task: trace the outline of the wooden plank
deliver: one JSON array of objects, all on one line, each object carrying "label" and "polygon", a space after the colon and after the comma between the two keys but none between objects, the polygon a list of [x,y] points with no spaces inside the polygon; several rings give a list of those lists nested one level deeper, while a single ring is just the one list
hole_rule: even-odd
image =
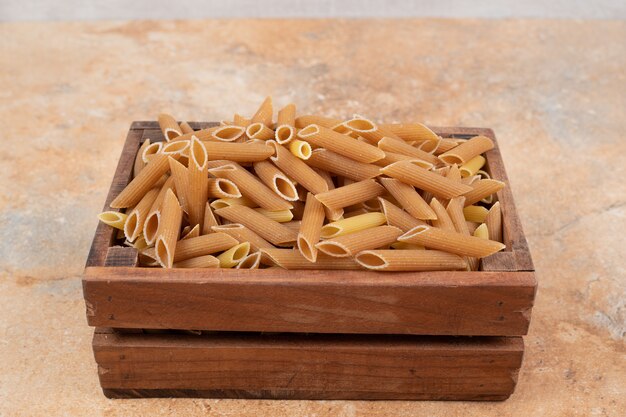
[{"label": "wooden plank", "polygon": [[454,338],[399,336],[371,336],[281,334],[275,335],[220,333],[200,336],[161,334],[123,334],[98,330],[94,333],[93,346],[101,384],[107,396],[118,398],[161,396],[248,398],[326,399],[381,399],[498,400],[506,399],[514,390],[524,351],[522,338]]},{"label": "wooden plank", "polygon": [[119,268],[86,268],[83,284],[84,295],[88,308],[88,323],[92,326],[129,328],[178,329],[285,332],[360,333],[447,335],[525,335],[529,325],[529,311],[533,305],[536,283],[532,272],[433,272],[391,273],[364,271],[289,271],[276,269],[264,270],[231,270]]},{"label": "wooden plank", "polygon": [[122,246],[115,246],[109,248],[107,254],[105,262],[105,267],[136,267],[138,264],[138,252],[135,248]]},{"label": "wooden plank", "polygon": [[[157,129],[159,129],[159,125],[157,121],[134,121],[131,125],[131,130]],[[209,127],[218,125],[220,123],[214,122],[198,122],[190,121],[189,124],[194,130],[204,129]]]}]

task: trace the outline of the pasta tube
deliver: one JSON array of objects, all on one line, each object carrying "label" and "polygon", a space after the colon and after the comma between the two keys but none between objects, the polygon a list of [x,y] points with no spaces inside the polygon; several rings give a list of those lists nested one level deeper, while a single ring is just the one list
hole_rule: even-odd
[{"label": "pasta tube", "polygon": [[467,206],[463,208],[463,212],[465,220],[480,223],[484,223],[488,213],[488,209],[484,207],[471,205],[472,206]]},{"label": "pasta tube", "polygon": [[243,197],[237,186],[233,181],[223,178],[208,178],[207,187],[208,193],[208,197],[211,198],[237,199]]},{"label": "pasta tube", "polygon": [[434,166],[438,166],[442,164],[441,160],[435,156],[409,145],[405,142],[400,140],[388,138],[384,137],[378,143],[378,147],[385,152],[392,152],[405,155],[428,162]]},{"label": "pasta tube", "polygon": [[192,133],[194,132],[194,129],[190,126],[188,122],[184,121],[183,120],[180,124],[180,129],[183,134]]},{"label": "pasta tube", "polygon": [[215,210],[215,214],[234,223],[240,223],[271,243],[277,246],[288,244],[296,241],[298,234],[277,222],[272,220],[260,213],[246,206],[235,205]]},{"label": "pasta tube", "polygon": [[212,229],[214,232],[227,234],[240,242],[249,242],[253,251],[258,251],[264,248],[273,248],[274,246],[269,242],[251,230],[241,224],[235,223],[218,226],[213,226]]},{"label": "pasta tube", "polygon": [[481,223],[475,230],[473,234],[473,236],[483,239],[488,240],[489,238],[489,233],[487,225],[485,223]]},{"label": "pasta tube", "polygon": [[[298,201],[298,194],[293,181],[272,163],[268,161],[261,161],[253,163],[254,171],[263,183],[284,199],[288,201]],[[272,148],[268,146],[268,150]]]},{"label": "pasta tube", "polygon": [[498,201],[490,208],[486,217],[484,221],[488,229],[489,234],[488,238],[495,241],[502,242],[503,241],[502,232],[502,217],[501,213],[500,202]]},{"label": "pasta tube", "polygon": [[143,226],[143,235],[148,245],[153,245],[156,239],[156,236],[160,222],[160,209],[165,197],[167,190],[173,189],[174,185],[173,178],[169,177],[162,186],[158,195],[150,209]]},{"label": "pasta tube", "polygon": [[244,258],[248,256],[250,248],[249,242],[244,242],[236,245],[221,254],[217,256],[219,263],[220,268],[232,268],[239,264]]},{"label": "pasta tube", "polygon": [[358,253],[355,258],[356,262],[368,269],[380,271],[430,271],[453,270],[465,270],[465,261],[457,255],[441,251],[433,250],[403,250],[368,250]]},{"label": "pasta tube", "polygon": [[172,268],[174,261],[174,254],[176,250],[182,218],[182,210],[172,190],[168,189],[166,192],[162,207],[160,211],[161,217],[155,245],[156,257],[159,264],[165,268]]},{"label": "pasta tube", "polygon": [[211,138],[216,141],[223,142],[233,142],[241,138],[246,133],[246,129],[239,126],[235,126],[229,125],[227,126],[222,126],[218,128],[211,132]]},{"label": "pasta tube", "polygon": [[163,142],[154,142],[156,143],[152,143],[143,150],[141,154],[142,159],[145,164],[149,163],[149,158],[152,156],[161,152],[163,146]]},{"label": "pasta tube", "polygon": [[328,191],[328,186],[325,180],[321,177],[310,167],[303,161],[295,156],[286,149],[272,140],[267,143],[275,149],[275,154],[270,158],[274,164],[284,172],[291,178],[297,182],[309,191],[315,194],[322,193]]},{"label": "pasta tube", "polygon": [[435,198],[433,198],[430,203],[430,207],[432,208],[435,213],[437,218],[431,221],[432,226],[451,231],[456,231],[454,224],[442,204]]},{"label": "pasta tube", "polygon": [[278,111],[277,118],[277,125],[295,126],[295,122],[296,108],[295,104],[290,103]]},{"label": "pasta tube", "polygon": [[488,256],[505,248],[502,243],[482,239],[472,236],[467,236],[459,233],[427,226],[418,226],[398,238],[401,241],[422,245],[426,247],[466,256],[476,257],[480,258]]},{"label": "pasta tube", "polygon": [[385,157],[384,152],[376,147],[362,142],[319,125],[312,124],[303,129],[298,132],[298,137],[316,146],[325,148],[331,151],[342,155],[359,162],[368,163],[376,161]]},{"label": "pasta tube", "polygon": [[251,124],[251,120],[242,116],[238,114],[235,114],[233,118],[233,125],[238,126],[244,127],[245,128]]},{"label": "pasta tube", "polygon": [[158,115],[158,123],[164,136],[167,141],[170,141],[175,138],[182,135],[183,133],[179,125],[173,116],[168,114],[162,113]]},{"label": "pasta tube", "polygon": [[423,220],[433,220],[437,219],[436,213],[411,185],[409,185],[397,179],[391,178],[381,178],[380,182],[407,212],[415,218]]},{"label": "pasta tube", "polygon": [[321,148],[319,148],[312,151],[310,158],[305,162],[310,166],[315,167],[350,179],[356,181],[360,181],[376,177],[380,174],[380,170],[377,166],[356,161],[340,154]]},{"label": "pasta tube", "polygon": [[460,168],[460,173],[463,178],[469,177],[477,174],[477,172],[485,165],[486,159],[482,155],[478,155],[473,158],[464,164]]},{"label": "pasta tube", "polygon": [[406,141],[417,141],[415,142],[429,141],[436,142],[440,139],[439,136],[426,126],[420,123],[412,123],[408,124],[383,124],[381,127],[393,133],[397,136]]},{"label": "pasta tube", "polygon": [[197,237],[179,241],[174,256],[174,262],[178,262],[197,257],[217,253],[228,249],[239,243],[236,239],[225,233],[211,233]]},{"label": "pasta tube", "polygon": [[317,258],[317,248],[314,246],[319,242],[321,231],[325,216],[324,207],[311,193],[308,192],[299,232],[297,238],[297,247],[301,254],[310,262],[315,262]]},{"label": "pasta tube", "polygon": [[483,199],[496,193],[506,186],[503,182],[491,179],[481,179],[473,182],[471,186],[473,188],[469,192],[463,193],[466,198],[465,204],[468,206],[473,204]]},{"label": "pasta tube", "polygon": [[199,225],[203,224],[203,218],[205,209],[205,205],[208,199],[208,169],[207,165],[208,161],[207,151],[202,142],[196,138],[192,138],[190,146],[188,174],[188,179],[187,202],[188,206],[189,222],[191,226]]},{"label": "pasta tube", "polygon": [[151,144],[149,139],[146,139],[139,148],[139,149],[136,155],[135,160],[133,167],[133,178],[137,176],[139,172],[143,169],[147,162],[144,162],[143,158],[143,154],[146,148],[148,148]]},{"label": "pasta tube", "polygon": [[391,131],[377,125],[370,120],[361,116],[355,116],[354,118],[342,123],[345,127],[359,136],[364,138],[368,142],[374,144],[378,143],[384,136],[392,139],[401,141],[401,139]]},{"label": "pasta tube", "polygon": [[201,256],[174,263],[174,268],[219,268],[220,264],[219,260],[215,256],[209,255]]},{"label": "pasta tube", "polygon": [[290,222],[293,218],[293,213],[289,210],[272,211],[266,210],[262,208],[254,208],[254,210],[275,221],[281,223]]},{"label": "pasta tube", "polygon": [[216,142],[203,142],[208,154],[208,158],[210,161],[221,160],[226,160],[234,162],[253,162],[267,160],[273,153],[273,149],[265,145],[265,143],[238,143]]},{"label": "pasta tube", "polygon": [[261,257],[261,252],[257,251],[249,254],[245,257],[237,264],[236,269],[258,269],[260,265]]},{"label": "pasta tube", "polygon": [[243,205],[249,207],[254,207],[258,206],[251,200],[245,197],[238,198],[223,198],[215,200],[209,204],[215,210],[221,208],[227,207],[233,205]]},{"label": "pasta tube", "polygon": [[[326,218],[331,221],[335,221],[341,218],[344,214],[344,208],[337,209],[333,209],[323,206],[325,212]],[[324,171],[314,168],[315,172],[317,172],[326,182],[329,190],[336,189],[332,178],[328,172]]]},{"label": "pasta tube", "polygon": [[333,257],[322,254],[318,254],[317,258],[315,263],[310,262],[298,250],[290,249],[266,248],[261,250],[262,256],[262,260],[282,268],[292,270],[354,270],[362,268],[351,258],[341,258]]},{"label": "pasta tube", "polygon": [[319,242],[316,246],[319,250],[331,256],[343,257],[348,256],[353,256],[364,250],[370,249],[374,249],[387,246],[395,242],[399,236],[403,233],[399,228],[391,226],[379,226],[373,228],[367,229],[341,236]]},{"label": "pasta tube", "polygon": [[183,230],[182,236],[180,240],[184,240],[200,236],[200,225],[196,225],[192,228],[191,229],[189,225],[184,229]]},{"label": "pasta tube", "polygon": [[211,206],[208,201],[205,205],[204,221],[202,227],[201,234],[204,235],[212,232],[211,227],[219,225],[215,217]]},{"label": "pasta tube", "polygon": [[[468,236],[471,234],[464,216],[463,210],[465,197],[456,197],[450,200],[446,208],[446,212],[447,212],[454,225],[456,232]],[[479,259],[474,257],[464,257],[470,270],[478,270],[479,264]]]},{"label": "pasta tube", "polygon": [[267,96],[264,100],[252,118],[251,121],[252,124],[259,122],[263,124],[268,127],[272,125],[273,109],[272,100],[270,96]]},{"label": "pasta tube", "polygon": [[122,231],[124,230],[124,226],[128,216],[124,213],[113,211],[106,211],[99,214],[98,217],[99,220],[108,225]]},{"label": "pasta tube", "polygon": [[383,213],[375,212],[371,212],[340,220],[324,225],[321,229],[320,237],[324,239],[331,239],[340,236],[349,234],[363,230],[373,228],[385,224],[387,220],[385,215]]},{"label": "pasta tube", "polygon": [[445,162],[451,164],[455,163],[460,164],[465,164],[475,157],[493,148],[494,144],[492,140],[485,136],[476,136],[450,150],[439,155],[439,158]]},{"label": "pasta tube", "polygon": [[299,140],[293,140],[289,142],[289,149],[293,155],[303,160],[308,160],[311,156],[312,150],[310,144],[307,142]]},{"label": "pasta tube", "polygon": [[316,195],[316,198],[326,206],[332,209],[340,209],[354,204],[363,202],[382,195],[384,188],[373,180],[369,179],[341,187],[322,193]]},{"label": "pasta tube", "polygon": [[168,155],[156,155],[139,173],[120,193],[109,205],[113,208],[126,208],[135,206],[145,194],[149,190],[154,186],[169,169]]},{"label": "pasta tube", "polygon": [[382,197],[378,197],[388,225],[397,227],[405,232],[417,226],[427,224],[424,222],[417,219]]},{"label": "pasta tube", "polygon": [[184,212],[188,213],[189,209],[187,196],[189,192],[189,177],[188,168],[181,163],[175,159],[169,158],[168,162],[170,167],[171,175],[174,181],[175,188],[177,196]]},{"label": "pasta tube", "polygon": [[160,188],[153,188],[148,191],[137,205],[133,209],[129,214],[124,225],[124,233],[127,240],[131,242],[135,241],[143,231],[145,221],[150,210],[160,191]]},{"label": "pasta tube", "polygon": [[267,140],[275,138],[275,132],[270,128],[264,124],[260,122],[256,123],[253,123],[246,128],[246,134],[249,138],[254,139]]}]

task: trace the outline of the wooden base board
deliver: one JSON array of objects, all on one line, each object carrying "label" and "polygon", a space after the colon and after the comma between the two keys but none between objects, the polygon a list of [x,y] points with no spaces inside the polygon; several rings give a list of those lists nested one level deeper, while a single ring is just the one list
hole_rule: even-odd
[{"label": "wooden base board", "polygon": [[515,387],[524,349],[521,337],[454,337],[300,334],[217,333],[197,335],[174,333],[122,333],[96,328],[93,345],[100,381],[105,395],[110,398],[179,397],[293,399],[408,400],[504,400],[510,396]]}]

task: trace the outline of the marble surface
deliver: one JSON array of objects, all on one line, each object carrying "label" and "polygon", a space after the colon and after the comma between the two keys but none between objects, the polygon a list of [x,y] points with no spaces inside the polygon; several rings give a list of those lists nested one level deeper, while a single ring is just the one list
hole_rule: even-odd
[{"label": "marble surface", "polygon": [[[0,154],[0,350],[0,416],[79,415],[102,416],[180,415],[321,416],[435,415],[464,416],[618,416],[626,414],[626,275],[624,257],[626,222],[626,140],[626,22],[610,21],[439,20],[365,21],[223,21],[201,20],[172,22],[0,23],[0,110],[2,150]],[[509,400],[501,403],[252,401],[186,399],[106,400],[100,392],[90,345],[91,331],[86,324],[80,277],[92,235],[130,121],[154,118],[163,109],[188,120],[222,120],[237,112],[250,114],[267,93],[278,103],[296,102],[302,110],[340,117],[358,112],[380,120],[416,120],[435,125],[489,126],[496,131],[534,259],[540,286],[517,391]]]}]

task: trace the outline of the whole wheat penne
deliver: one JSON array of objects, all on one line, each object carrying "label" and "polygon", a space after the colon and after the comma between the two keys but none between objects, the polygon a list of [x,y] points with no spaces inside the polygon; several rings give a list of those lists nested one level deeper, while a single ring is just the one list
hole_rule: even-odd
[{"label": "whole wheat penne", "polygon": [[187,196],[189,192],[189,175],[188,168],[186,167],[176,159],[170,157],[170,159],[168,160],[170,168],[171,176],[173,178],[177,197],[179,201],[184,212],[188,213],[189,209]]},{"label": "whole wheat penne", "polygon": [[244,162],[253,162],[267,160],[273,153],[273,149],[265,145],[265,143],[238,143],[216,142],[205,141],[203,143],[207,151],[209,161],[224,160],[243,163]]},{"label": "whole wheat penne", "polygon": [[156,143],[152,143],[143,150],[141,154],[142,161],[146,164],[149,162],[149,158],[161,152],[163,146],[163,142],[154,142]]},{"label": "whole wheat penne", "polygon": [[419,225],[425,225],[426,223],[412,216],[397,206],[382,197],[378,197],[388,225],[397,227],[405,232]]},{"label": "whole wheat penne", "polygon": [[291,178],[297,182],[309,191],[315,194],[322,193],[328,191],[328,186],[325,180],[316,173],[313,169],[282,146],[272,140],[267,143],[275,149],[274,155],[270,158],[274,164],[284,172]]},{"label": "whole wheat penne", "polygon": [[466,163],[476,156],[481,154],[493,148],[494,144],[492,140],[485,136],[475,136],[469,140],[450,150],[439,155],[439,158],[447,163],[451,164],[455,163],[460,164],[464,164]]},{"label": "whole wheat penne", "polygon": [[472,187],[453,181],[423,168],[410,161],[400,161],[381,169],[381,172],[391,177],[436,195],[447,199],[461,195],[466,193],[472,191]]},{"label": "whole wheat penne", "polygon": [[414,160],[415,157],[387,151],[385,151],[385,158],[378,161],[374,162],[375,165],[382,167],[389,165],[395,162],[406,160]]},{"label": "whole wheat penne", "polygon": [[155,199],[145,220],[143,228],[143,235],[149,245],[153,245],[156,239],[156,236],[160,222],[160,209],[165,197],[167,190],[174,189],[174,184],[173,177],[169,177],[161,187],[156,199]]},{"label": "whole wheat penne", "polygon": [[432,208],[435,213],[437,218],[432,220],[431,222],[434,227],[437,227],[445,230],[456,231],[455,226],[443,205],[435,198],[433,198],[430,203],[430,207]]},{"label": "whole wheat penne", "polygon": [[319,148],[312,151],[310,158],[305,162],[310,166],[315,167],[355,181],[359,181],[377,177],[380,173],[380,169],[375,165],[359,162],[342,155],[336,153],[323,148]]},{"label": "whole wheat penne", "polygon": [[400,140],[402,140],[391,131],[381,126],[362,116],[355,115],[352,119],[345,121],[343,124],[347,129],[364,138],[368,143],[375,144],[379,142],[384,137]]},{"label": "whole wheat penne", "polygon": [[437,140],[431,140],[419,142],[408,142],[406,143],[410,144],[420,150],[428,153],[431,154],[435,155],[439,147],[443,140],[444,139],[440,138]]},{"label": "whole wheat penne", "polygon": [[158,123],[162,132],[166,140],[169,141],[183,134],[182,130],[174,117],[168,114],[162,113],[158,115]]},{"label": "whole wheat penne", "polygon": [[468,236],[455,232],[427,226],[418,226],[398,238],[398,240],[421,245],[426,247],[466,256],[476,257],[480,258],[488,256],[505,248],[502,243],[478,238],[473,236]]},{"label": "whole wheat penne", "polygon": [[411,185],[409,185],[395,178],[380,178],[380,182],[407,212],[415,218],[423,220],[432,220],[437,218],[436,214],[432,208],[424,200]]},{"label": "whole wheat penne", "polygon": [[213,126],[211,127],[187,133],[176,137],[171,140],[172,142],[177,141],[189,141],[194,136],[200,140],[205,141],[213,141],[215,140],[212,135],[213,132],[223,126]]},{"label": "whole wheat penne", "polygon": [[384,188],[373,180],[369,179],[341,187],[322,193],[316,195],[316,198],[326,206],[332,209],[339,209],[377,197],[383,194]]},{"label": "whole wheat penne", "polygon": [[339,119],[338,119],[321,116],[313,115],[303,115],[295,118],[295,127],[301,129],[310,125],[314,124],[325,127],[329,129],[343,122]]},{"label": "whole wheat penne", "polygon": [[404,142],[405,141],[384,137],[378,143],[378,147],[385,152],[392,152],[413,157],[420,160],[428,162],[434,166],[438,166],[442,164],[441,160],[435,156],[409,145]]},{"label": "whole wheat penne", "polygon": [[261,257],[261,251],[255,251],[257,252],[250,253],[239,262],[236,267],[238,269],[258,269],[260,265]]},{"label": "whole wheat penne", "polygon": [[476,237],[487,240],[489,239],[489,233],[487,225],[485,223],[481,223],[474,231],[473,236]]},{"label": "whole wheat penne", "polygon": [[154,157],[139,173],[120,193],[109,205],[113,208],[126,208],[134,206],[138,203],[148,190],[154,186],[169,169],[168,156],[159,154]]},{"label": "whole wheat penne", "polygon": [[472,183],[471,187],[472,189],[467,192],[463,193],[466,199],[465,204],[467,206],[472,205],[488,196],[494,194],[504,188],[505,183],[497,180],[489,179],[482,179],[476,181]]},{"label": "whole wheat penne", "polygon": [[[366,209],[361,206],[350,211],[345,211],[343,218],[347,218],[345,219],[359,215],[368,213],[368,211]],[[341,219],[336,219],[339,220]]]},{"label": "whole wheat penne", "polygon": [[233,181],[223,178],[208,178],[207,186],[208,188],[208,198],[229,199],[237,199],[243,196],[242,195],[237,186]]},{"label": "whole wheat penne", "polygon": [[136,155],[135,160],[133,167],[133,178],[137,176],[139,172],[143,169],[147,162],[146,163],[143,159],[143,154],[146,148],[148,148],[151,144],[149,139],[146,139],[140,146]]},{"label": "whole wheat penne", "polygon": [[312,149],[309,143],[301,140],[291,140],[288,145],[290,152],[295,156],[302,160],[306,160],[311,157]]},{"label": "whole wheat penne", "polygon": [[157,260],[162,267],[169,268],[173,266],[182,219],[182,210],[172,190],[167,189],[160,212],[160,221],[155,246]]},{"label": "whole wheat penne", "polygon": [[126,238],[131,242],[135,241],[143,231],[145,221],[150,210],[160,191],[160,188],[156,187],[149,190],[140,201],[129,213],[126,221],[124,224],[124,233]]},{"label": "whole wheat penne", "polygon": [[[439,155],[438,156],[455,148],[460,144],[454,139],[450,138],[442,138],[438,143],[436,148],[431,152],[435,155]],[[424,145],[430,142],[426,142],[421,145]],[[427,151],[427,150],[422,148],[422,150]]]},{"label": "whole wheat penne", "polygon": [[[462,196],[453,198],[449,201],[446,210],[455,227],[456,232],[465,235],[473,235],[470,232],[466,221],[463,212],[465,197]],[[468,264],[469,270],[478,270],[479,264],[479,258],[466,256],[464,258]]]},{"label": "whole wheat penne", "polygon": [[501,213],[500,202],[496,202],[490,209],[484,221],[488,229],[489,233],[489,239],[495,241],[502,242],[502,217]]},{"label": "whole wheat penne", "polygon": [[373,228],[362,230],[349,234],[321,241],[315,246],[321,251],[328,255],[337,257],[354,256],[363,250],[381,248],[389,245],[396,241],[399,236],[403,233],[401,229],[391,226],[379,226]]},{"label": "whole wheat penne", "polygon": [[281,210],[294,208],[291,204],[283,199],[266,186],[253,175],[236,163],[229,163],[216,168],[208,169],[211,174],[219,178],[225,178],[231,180],[237,185],[243,196],[247,197],[259,205],[259,206],[268,210]]},{"label": "whole wheat penne", "polygon": [[251,119],[251,123],[255,123],[260,122],[269,127],[272,125],[273,111],[272,98],[269,96],[264,99],[264,100],[256,112]]},{"label": "whole wheat penne", "polygon": [[299,232],[297,238],[297,246],[299,251],[305,258],[311,262],[315,262],[317,258],[317,249],[315,246],[320,240],[321,229],[325,218],[324,206],[315,198],[313,194],[308,193]]},{"label": "whole wheat penne", "polygon": [[182,261],[174,263],[174,268],[219,268],[220,264],[219,260],[215,256],[209,255],[202,256],[196,257]]},{"label": "whole wheat penne", "polygon": [[383,213],[375,212],[371,212],[340,220],[329,223],[321,227],[320,237],[324,239],[330,239],[368,229],[371,229],[378,226],[384,225],[387,221],[386,217]]},{"label": "whole wheat penne", "polygon": [[243,205],[249,207],[253,207],[251,208],[257,207],[257,204],[251,200],[245,197],[241,197],[239,198],[223,198],[214,200],[210,204],[211,208],[215,210],[221,208],[227,207],[233,205]]},{"label": "whole wheat penne", "polygon": [[480,223],[484,223],[487,216],[489,210],[483,206],[479,206],[471,205],[472,206],[467,206],[463,208],[463,213],[465,217],[465,220]]},{"label": "whole wheat penne", "polygon": [[219,224],[216,219],[213,212],[212,208],[208,200],[205,206],[204,221],[201,230],[201,235],[207,234],[212,232],[212,226],[218,226]]},{"label": "whole wheat penne", "polygon": [[[271,162],[267,161],[260,161],[253,164],[254,170],[257,175],[261,180],[266,185],[282,198],[288,201],[298,201],[298,194],[294,182],[284,173]],[[273,148],[268,146],[269,150]]]},{"label": "whole wheat penne", "polygon": [[124,225],[127,219],[128,215],[124,213],[113,211],[106,211],[98,214],[98,219],[104,223],[121,231],[125,230],[124,229]]},{"label": "whole wheat penne", "polygon": [[239,114],[235,114],[233,118],[233,125],[238,126],[245,127],[249,126],[250,123],[251,125],[251,120],[242,116]]},{"label": "whole wheat penne", "polygon": [[[343,217],[344,213],[344,208],[337,209],[333,209],[323,206],[325,213],[326,218],[331,221],[337,220]],[[333,180],[331,176],[327,171],[321,170],[317,168],[313,168],[316,173],[326,181],[329,190],[335,189],[335,185]]]},{"label": "whole wheat penne", "polygon": [[239,126],[228,125],[226,126],[221,126],[213,131],[211,133],[211,138],[216,141],[221,142],[233,142],[241,138],[246,132],[246,128]]},{"label": "whole wheat penne", "polygon": [[477,174],[478,171],[485,165],[486,159],[481,155],[477,155],[464,164],[460,168],[460,173],[463,178],[472,176]]},{"label": "whole wheat penne", "polygon": [[[189,226],[186,227],[181,235],[182,236],[180,240],[184,240],[192,238],[199,237],[200,235],[200,225],[196,225],[192,228]],[[185,229],[189,229],[186,232]]]},{"label": "whole wheat penne", "polygon": [[427,249],[423,246],[409,243],[405,242],[395,242],[389,246],[394,249],[405,250],[423,250]]},{"label": "whole wheat penne", "polygon": [[178,262],[192,258],[221,252],[230,248],[239,243],[235,238],[225,233],[216,232],[197,237],[179,241],[174,256],[174,262]]},{"label": "whole wheat penne", "polygon": [[439,140],[439,136],[426,126],[420,123],[410,123],[406,124],[382,124],[381,127],[391,132],[405,141],[414,141],[418,142],[425,141],[431,141],[436,142]]},{"label": "whole wheat penne", "polygon": [[243,225],[238,223],[232,223],[225,225],[215,226],[211,227],[214,232],[227,234],[240,242],[249,242],[251,246],[251,251],[258,251],[263,248],[273,248],[274,246],[269,242],[254,232]]},{"label": "whole wheat penne", "polygon": [[461,182],[462,178],[461,173],[457,164],[453,164],[450,168],[446,174],[446,178],[457,182]]},{"label": "whole wheat penne", "polygon": [[178,154],[183,155],[188,153],[188,149],[190,144],[190,140],[177,140],[164,144],[160,151],[161,154],[170,155]]},{"label": "whole wheat penne", "polygon": [[277,142],[282,145],[290,143],[296,136],[298,129],[294,127],[289,125],[284,124],[278,126],[275,131],[275,135],[274,137]]},{"label": "whole wheat penne", "polygon": [[261,250],[262,258],[279,267],[290,270],[350,270],[363,269],[351,258],[347,257],[341,258],[333,257],[322,254],[318,254],[317,258],[315,263],[310,262],[298,250],[290,249],[266,248]]},{"label": "whole wheat penne", "polygon": [[[366,211],[371,212],[380,212],[381,210],[380,204],[377,198],[372,198],[361,203],[361,204]],[[388,198],[394,198],[388,195],[387,195]]]},{"label": "whole wheat penne", "polygon": [[295,126],[295,122],[296,108],[295,104],[290,103],[279,110],[277,114],[277,125],[282,125]]},{"label": "whole wheat penne", "polygon": [[296,241],[297,237],[297,233],[275,221],[274,221],[250,208],[245,206],[234,205],[234,206],[227,207],[215,210],[215,214],[232,222],[242,224],[260,236],[276,246],[284,245]]},{"label": "whole wheat penne", "polygon": [[187,121],[183,121],[180,123],[180,127],[181,131],[183,134],[192,133],[194,132],[194,130],[189,124]]},{"label": "whole wheat penne", "polygon": [[284,226],[288,228],[297,234],[298,232],[299,234],[301,223],[302,223],[301,220],[295,220],[295,219],[290,221],[281,223]]},{"label": "whole wheat penne", "polygon": [[191,226],[199,225],[203,224],[203,219],[206,203],[208,199],[208,170],[207,166],[208,160],[207,151],[202,142],[196,138],[192,138],[190,146],[188,173],[188,179],[187,202],[188,206],[189,222]]},{"label": "whole wheat penne", "polygon": [[262,208],[254,208],[254,210],[273,220],[277,222],[282,223],[290,222],[293,218],[293,213],[289,210],[270,211]]},{"label": "whole wheat penne", "polygon": [[356,262],[368,269],[379,271],[431,271],[454,270],[464,270],[466,265],[464,260],[457,255],[441,251],[433,250],[368,250],[358,253],[355,258]]},{"label": "whole wheat penne", "polygon": [[253,123],[249,125],[246,129],[246,134],[249,138],[253,139],[257,139],[264,140],[274,139],[275,135],[275,131],[270,128],[261,122],[256,122],[258,123]]},{"label": "whole wheat penne", "polygon": [[221,254],[217,256],[219,263],[220,268],[232,268],[239,264],[244,258],[248,256],[250,249],[250,242],[243,242],[234,246]]},{"label": "whole wheat penne", "polygon": [[349,136],[338,133],[332,130],[319,125],[311,124],[298,132],[298,137],[316,146],[325,148],[331,151],[347,157],[359,162],[368,163],[384,158],[385,155],[383,151],[373,146],[366,143],[362,143]]}]

